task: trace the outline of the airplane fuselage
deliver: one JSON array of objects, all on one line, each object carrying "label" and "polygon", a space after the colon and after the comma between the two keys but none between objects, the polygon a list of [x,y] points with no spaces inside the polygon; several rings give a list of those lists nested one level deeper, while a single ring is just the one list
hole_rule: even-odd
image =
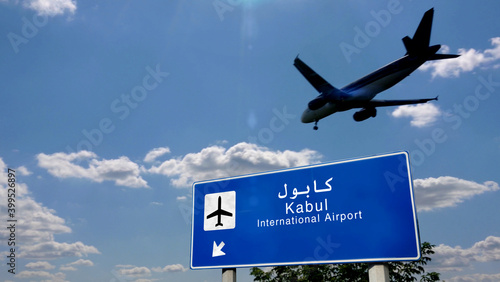
[{"label": "airplane fuselage", "polygon": [[294,61],[294,65],[304,78],[321,94],[309,102],[307,108],[302,115],[301,119],[303,123],[315,122],[313,129],[318,130],[317,124],[319,120],[336,112],[346,111],[355,108],[362,109],[353,114],[353,119],[357,122],[363,121],[371,117],[376,117],[376,107],[412,105],[426,103],[433,100],[437,100],[437,96],[433,98],[415,99],[381,100],[373,99],[377,94],[388,89],[401,81],[428,60],[456,59],[460,55],[450,54],[437,54],[442,45],[429,45],[434,9],[432,8],[425,12],[412,38],[405,36],[402,40],[407,53],[402,57],[349,84],[338,90],[301,60],[297,56]]},{"label": "airplane fuselage", "polygon": [[380,68],[373,72],[339,89],[348,94],[342,101],[328,102],[322,107],[316,110],[310,110],[308,107],[303,113],[301,119],[302,123],[309,123],[317,121],[336,112],[344,111],[361,106],[363,102],[371,100],[379,93],[388,89],[398,83],[422,65],[426,60],[419,58],[406,55],[405,56]]}]

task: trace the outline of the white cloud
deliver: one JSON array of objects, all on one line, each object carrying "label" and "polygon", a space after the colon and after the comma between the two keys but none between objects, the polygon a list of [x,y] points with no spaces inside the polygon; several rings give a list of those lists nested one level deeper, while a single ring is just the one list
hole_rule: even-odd
[{"label": "white cloud", "polygon": [[157,281],[157,279],[146,279],[142,277],[147,277],[151,276],[151,271],[149,268],[145,267],[139,267],[132,265],[116,265],[117,270],[112,270],[112,274],[121,281],[124,280],[129,281],[145,281],[143,282],[150,281]]},{"label": "white cloud", "polygon": [[[105,160],[99,160],[95,153],[87,151],[79,151],[81,152],[68,154],[60,152],[48,155],[41,153],[37,155],[38,166],[47,169],[50,174],[56,177],[63,178],[85,178],[99,183],[106,180],[110,181],[114,181],[116,185],[124,186],[134,188],[148,188],[147,182],[140,176],[140,169],[138,165],[124,156],[117,159]],[[82,167],[79,163],[86,161],[89,167]]]},{"label": "white cloud", "polygon": [[153,271],[158,272],[184,272],[188,270],[187,268],[184,268],[184,266],[180,264],[175,264],[171,265],[167,265],[164,267],[163,268],[159,267],[152,268]]},{"label": "white cloud", "polygon": [[[70,233],[71,229],[65,225],[65,220],[56,215],[54,210],[48,208],[37,202],[29,196],[28,188],[25,184],[17,183],[16,196],[16,202],[18,209],[22,211],[25,216],[19,217],[16,227],[24,231],[16,233],[16,239],[22,241],[24,245],[32,244],[45,241],[52,241],[54,238],[53,234]],[[0,207],[0,217],[2,221],[6,221],[8,215],[6,206],[2,205]],[[1,201],[6,203],[7,195],[7,189],[1,186],[0,197]],[[7,238],[10,231],[3,227],[0,231],[0,238]]]},{"label": "white cloud", "polygon": [[45,271],[22,271],[17,274],[16,275],[17,278],[38,278],[47,279],[50,281],[57,282],[66,281],[65,278],[66,278],[64,273],[60,272],[53,274],[50,273]]},{"label": "white cloud", "polygon": [[82,259],[80,259],[71,263],[66,264],[69,265],[74,266],[72,265],[79,266],[94,266],[94,263],[90,260]]},{"label": "white cloud", "polygon": [[[427,62],[418,69],[424,71],[432,70],[432,78],[439,76],[447,78],[448,77],[459,77],[461,73],[472,71],[477,68],[496,68],[500,67],[500,62],[497,61],[500,59],[500,37],[490,38],[493,48],[487,49],[482,52],[471,48],[467,50],[462,48],[457,51],[461,56],[455,59],[451,59],[432,61]],[[445,45],[445,51],[450,49]]]},{"label": "white cloud", "polygon": [[[6,164],[5,163],[1,157],[0,159],[0,171],[5,172],[6,172],[8,168]],[[0,184],[4,185],[8,183],[8,179],[5,177],[0,177]]]},{"label": "white cloud", "polygon": [[92,176],[91,171],[71,162],[80,161],[88,159],[97,157],[95,153],[87,151],[79,151],[81,152],[68,154],[64,153],[56,153],[48,155],[42,153],[37,155],[36,157],[38,161],[38,166],[48,169],[48,172],[54,176],[62,178],[76,177],[85,178],[91,178]]},{"label": "white cloud", "polygon": [[19,206],[19,210],[28,215],[19,219],[19,227],[25,231],[18,235],[20,239],[28,243],[36,243],[42,241],[51,241],[54,239],[53,234],[71,233],[71,228],[65,225],[65,220],[58,216],[57,216],[55,211],[44,206],[30,197],[23,197],[21,198],[16,196]]},{"label": "white cloud", "polygon": [[119,268],[133,268],[136,266],[134,265],[117,265],[114,267]]},{"label": "white cloud", "polygon": [[159,157],[165,154],[170,153],[170,149],[167,147],[159,147],[161,148],[156,148],[147,153],[144,159],[144,162],[152,162],[156,160]]},{"label": "white cloud", "polygon": [[146,267],[131,267],[133,268],[128,268],[118,269],[117,272],[119,275],[135,277],[147,276],[151,276],[151,271]]},{"label": "white cloud", "polygon": [[[92,253],[99,253],[93,246],[87,246],[80,242],[72,244],[54,242],[54,234],[71,233],[72,230],[66,224],[64,219],[56,215],[55,210],[49,209],[33,199],[26,184],[20,182],[16,182],[16,209],[23,212],[19,214],[15,213],[14,217],[18,220],[16,224],[16,230],[22,230],[22,232],[16,232],[16,242],[23,242],[19,248],[19,257],[24,257],[38,259],[43,259],[59,257],[86,255]],[[7,179],[0,176],[0,202],[7,202]],[[35,262],[27,265],[27,268],[42,270],[46,270],[51,268],[50,264],[43,262]],[[0,205],[0,221],[6,222],[8,214],[6,205]],[[0,228],[0,242],[8,239],[10,231],[7,228]],[[0,157],[0,171],[7,171],[7,166]]]},{"label": "white cloud", "polygon": [[55,268],[55,266],[46,261],[39,261],[35,262],[31,262],[27,264],[26,263],[26,268],[38,270],[50,270]]},{"label": "white cloud", "polygon": [[473,262],[487,262],[500,261],[500,237],[488,236],[485,240],[475,243],[472,247],[465,249],[460,246],[453,247],[442,244],[433,248],[435,252],[432,256],[432,260],[429,266],[438,270],[439,271],[461,271],[465,268],[470,268]]},{"label": "white cloud", "polygon": [[183,201],[187,200],[187,196],[179,196],[175,199],[178,201]]},{"label": "white cloud", "polygon": [[396,118],[407,117],[411,117],[411,125],[417,127],[423,127],[432,125],[437,119],[441,114],[441,112],[438,107],[429,103],[425,103],[427,104],[407,105],[399,106],[392,112],[392,116]]},{"label": "white cloud", "polygon": [[95,169],[95,177],[100,180],[106,180],[115,181],[116,185],[131,187],[133,188],[148,187],[147,182],[140,177],[140,171],[139,167],[135,162],[130,161],[127,157],[123,156],[118,159],[97,161],[99,160],[92,160],[90,164],[90,169]]},{"label": "white cloud", "polygon": [[77,271],[77,268],[76,268],[72,266],[62,265],[64,266],[60,266],[59,270],[62,271]]},{"label": "white cloud", "polygon": [[474,274],[462,276],[459,276],[448,279],[446,279],[446,281],[453,282],[496,282],[500,281],[500,273],[496,273],[498,274]]},{"label": "white cloud", "polygon": [[68,243],[61,243],[52,241],[26,246],[20,247],[20,252],[19,257],[25,258],[36,259],[54,259],[62,257],[78,257],[87,256],[90,254],[100,254],[96,247],[84,245],[82,242]]},{"label": "white cloud", "polygon": [[77,4],[76,1],[68,0],[23,0],[23,6],[29,9],[36,11],[39,15],[48,16],[53,16],[65,14],[67,12],[71,14],[74,14],[77,8]]},{"label": "white cloud", "polygon": [[24,176],[28,176],[32,174],[32,172],[28,170],[25,166],[21,166],[16,169],[16,171],[17,173]]},{"label": "white cloud", "polygon": [[481,262],[500,261],[500,237],[489,236],[483,241],[478,242],[474,244],[472,248],[475,250],[478,250],[478,255],[474,257],[475,260]]},{"label": "white cloud", "polygon": [[179,158],[170,159],[157,166],[153,166],[147,171],[151,173],[162,174],[172,178],[171,183],[177,187],[190,187],[193,182],[197,181],[265,171],[280,169],[311,164],[318,162],[321,156],[318,152],[308,149],[304,149],[298,152],[289,150],[283,151],[273,151],[268,148],[249,143],[241,142],[228,149],[221,146],[214,145],[203,149],[197,153],[191,153]]},{"label": "white cloud", "polygon": [[487,181],[482,184],[449,176],[443,176],[436,178],[416,179],[414,180],[416,204],[419,211],[429,211],[438,208],[452,207],[474,196],[490,191],[496,191],[500,189],[498,183],[491,181]]}]

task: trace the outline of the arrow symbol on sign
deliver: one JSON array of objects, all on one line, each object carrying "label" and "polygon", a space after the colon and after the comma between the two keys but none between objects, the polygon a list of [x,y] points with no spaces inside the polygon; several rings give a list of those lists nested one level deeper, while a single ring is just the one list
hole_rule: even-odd
[{"label": "arrow symbol on sign", "polygon": [[218,246],[214,240],[213,245],[213,250],[212,257],[222,256],[226,254],[222,251],[222,249],[225,245],[225,244],[222,240],[221,242]]}]

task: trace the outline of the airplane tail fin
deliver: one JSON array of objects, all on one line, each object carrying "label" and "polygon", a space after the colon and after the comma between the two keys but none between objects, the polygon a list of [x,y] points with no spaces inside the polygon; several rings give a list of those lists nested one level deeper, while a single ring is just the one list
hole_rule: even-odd
[{"label": "airplane tail fin", "polygon": [[424,15],[413,37],[405,36],[402,40],[407,52],[406,54],[410,56],[415,56],[420,57],[424,56],[428,60],[435,60],[455,58],[461,55],[441,54],[435,54],[440,49],[441,45],[437,45],[429,46],[430,42],[431,31],[434,11],[434,8],[430,8]]}]

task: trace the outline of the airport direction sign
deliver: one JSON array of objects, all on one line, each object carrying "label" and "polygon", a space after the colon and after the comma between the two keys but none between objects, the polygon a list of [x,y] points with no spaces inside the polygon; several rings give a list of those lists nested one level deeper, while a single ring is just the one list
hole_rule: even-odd
[{"label": "airport direction sign", "polygon": [[418,260],[420,256],[420,243],[408,152],[395,153],[321,164],[194,183],[191,252],[191,269],[199,269],[309,264],[396,261]]}]

